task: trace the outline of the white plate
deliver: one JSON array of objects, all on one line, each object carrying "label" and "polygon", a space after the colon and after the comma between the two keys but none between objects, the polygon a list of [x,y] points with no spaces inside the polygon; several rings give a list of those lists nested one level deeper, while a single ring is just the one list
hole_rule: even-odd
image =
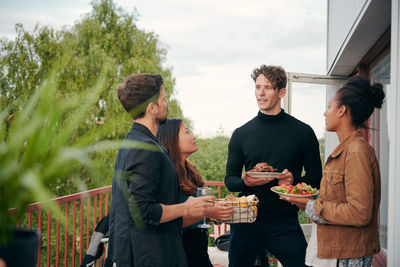
[{"label": "white plate", "polygon": [[279,175],[282,175],[282,173],[278,172],[251,172],[247,171],[249,172],[245,172],[245,174],[253,178],[275,178]]},{"label": "white plate", "polygon": [[318,190],[312,195],[306,195],[292,194],[284,193],[276,191],[274,190],[280,187],[278,186],[273,186],[272,188],[271,186],[271,191],[278,194],[279,195],[285,197],[301,198],[305,198],[309,197],[308,198],[316,196],[320,193],[319,192]]}]

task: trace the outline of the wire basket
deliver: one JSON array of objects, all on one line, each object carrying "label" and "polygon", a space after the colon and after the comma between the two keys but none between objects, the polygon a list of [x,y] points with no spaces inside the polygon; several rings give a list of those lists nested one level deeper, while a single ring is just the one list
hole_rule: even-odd
[{"label": "wire basket", "polygon": [[215,201],[220,205],[233,206],[234,210],[234,211],[230,219],[226,221],[219,221],[217,222],[230,224],[241,223],[252,223],[256,220],[257,216],[258,205],[259,201],[257,197],[254,197],[251,201],[243,200],[235,198],[234,200],[219,199]]}]

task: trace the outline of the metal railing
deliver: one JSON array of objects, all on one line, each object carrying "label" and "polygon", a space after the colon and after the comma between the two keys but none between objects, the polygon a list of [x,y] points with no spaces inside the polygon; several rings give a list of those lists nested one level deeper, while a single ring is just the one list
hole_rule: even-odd
[{"label": "metal railing", "polygon": [[[24,221],[17,224],[18,229],[20,227],[28,228],[29,230],[36,229],[41,237],[39,241],[37,256],[37,266],[54,266],[58,267],[60,264],[60,259],[64,261],[64,266],[75,266],[78,261],[80,265],[89,245],[91,235],[97,223],[104,216],[108,214],[109,206],[111,195],[111,186],[105,187],[60,197],[50,200],[55,202],[58,208],[58,212],[53,216],[49,210],[42,210],[42,203],[35,203],[28,206],[27,213],[27,217]],[[65,221],[62,222],[61,214],[64,214]]]},{"label": "metal railing", "polygon": [[[102,218],[108,214],[109,206],[111,202],[111,186],[90,190],[52,199],[56,204],[58,208],[58,213],[54,215],[48,210],[43,210],[41,203],[35,203],[28,206],[26,219],[18,223],[17,228],[22,227],[30,229],[28,230],[36,229],[41,237],[39,241],[37,256],[37,266],[52,266],[59,267],[62,260],[65,266],[77,266],[77,263],[81,264],[84,256],[88,248],[91,236],[97,224]],[[214,225],[214,229],[210,235],[211,238],[215,238],[229,230],[229,225],[222,224],[218,225]],[[221,188],[226,186],[223,181],[205,181],[205,186],[216,187],[217,193],[217,197],[221,198]],[[98,261],[98,266],[102,266],[104,262],[104,258]],[[62,222],[61,214],[64,214],[65,221]]]}]

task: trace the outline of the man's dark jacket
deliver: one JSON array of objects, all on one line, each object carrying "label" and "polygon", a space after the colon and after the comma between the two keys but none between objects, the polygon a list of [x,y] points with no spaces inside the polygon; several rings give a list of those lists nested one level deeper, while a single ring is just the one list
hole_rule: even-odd
[{"label": "man's dark jacket", "polygon": [[134,123],[117,155],[112,184],[112,200],[110,212],[110,224],[109,259],[119,267],[132,266],[138,267],[173,266],[186,266],[186,260],[182,244],[182,218],[160,224],[162,209],[160,203],[168,205],[180,203],[180,195],[179,180],[175,167],[167,153],[147,127],[138,123]]}]

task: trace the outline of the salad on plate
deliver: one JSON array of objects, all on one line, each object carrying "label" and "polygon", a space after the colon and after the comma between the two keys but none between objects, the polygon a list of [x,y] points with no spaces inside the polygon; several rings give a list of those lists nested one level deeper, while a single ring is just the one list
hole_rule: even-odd
[{"label": "salad on plate", "polygon": [[272,191],[282,196],[293,197],[311,197],[319,195],[319,191],[311,186],[303,182],[304,183],[299,183],[295,185],[285,185],[275,186],[271,188],[271,192]]}]

